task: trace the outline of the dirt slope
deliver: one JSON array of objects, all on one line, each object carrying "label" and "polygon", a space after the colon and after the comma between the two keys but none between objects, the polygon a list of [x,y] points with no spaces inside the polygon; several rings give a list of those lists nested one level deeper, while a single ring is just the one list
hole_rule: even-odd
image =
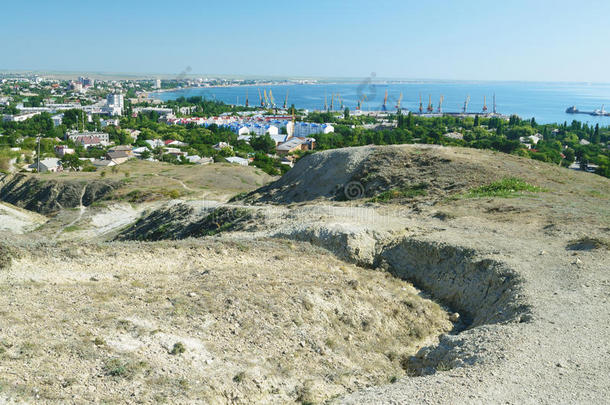
[{"label": "dirt slope", "polygon": [[[605,404],[610,394],[610,352],[606,349],[610,332],[610,180],[511,155],[470,149],[409,145],[353,148],[317,153],[304,159],[282,179],[247,196],[244,202],[213,206],[225,213],[241,208],[253,214],[245,226],[231,226],[233,220],[209,221],[202,194],[192,194],[190,201],[153,207],[127,229],[130,238],[169,239],[188,237],[182,242],[31,242],[45,233],[11,238],[9,247],[18,249],[8,270],[1,271],[6,327],[0,327],[0,366],[6,368],[0,399],[54,403],[102,400],[121,402],[250,403],[322,402],[360,404],[428,403],[433,404]],[[453,324],[446,333],[414,345],[403,336],[436,313],[394,295],[413,292],[401,279],[413,283],[425,296],[444,306]],[[522,179],[528,186],[526,191],[505,190],[499,194],[472,191],[507,177]],[[84,214],[79,223],[94,219],[105,227],[113,213]],[[168,353],[179,340],[186,347],[182,357]],[[62,383],[44,378],[61,370]],[[56,338],[68,345],[47,347]],[[222,233],[205,237],[214,227]],[[38,326],[48,320],[42,334]],[[372,324],[364,315],[374,314]]]}]

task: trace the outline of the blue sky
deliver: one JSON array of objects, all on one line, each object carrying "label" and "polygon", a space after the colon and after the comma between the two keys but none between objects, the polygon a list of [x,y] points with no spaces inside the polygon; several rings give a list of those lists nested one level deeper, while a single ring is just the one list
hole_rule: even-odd
[{"label": "blue sky", "polygon": [[178,74],[190,66],[193,73],[210,74],[327,77],[365,77],[374,72],[380,77],[475,80],[518,80],[610,82],[610,0],[573,1],[560,0],[452,1],[350,1],[316,0],[292,2],[262,1],[111,1],[47,1],[2,2],[0,25],[0,69],[9,69]]}]

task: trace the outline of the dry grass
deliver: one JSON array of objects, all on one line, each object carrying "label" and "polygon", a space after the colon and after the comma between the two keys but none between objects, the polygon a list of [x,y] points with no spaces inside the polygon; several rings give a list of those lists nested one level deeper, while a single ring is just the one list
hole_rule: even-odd
[{"label": "dry grass", "polygon": [[0,320],[4,352],[0,354],[0,372],[4,377],[4,393],[27,400],[37,397],[61,404],[76,395],[86,402],[174,401],[187,402],[198,398],[205,402],[317,402],[365,385],[385,383],[395,376],[405,375],[399,363],[400,356],[412,354],[426,341],[451,328],[446,312],[436,304],[420,297],[414,287],[381,271],[368,270],[340,262],[326,252],[304,243],[292,244],[268,240],[232,242],[221,240],[162,243],[114,243],[107,245],[63,246],[75,256],[70,259],[53,245],[43,245],[15,261],[11,269],[2,272],[0,306],[4,312]]},{"label": "dry grass", "polygon": [[65,180],[63,181],[80,180],[90,181],[103,179],[119,181],[123,184],[114,194],[113,199],[137,202],[155,199],[166,199],[189,196],[198,196],[205,194],[211,197],[220,197],[227,199],[231,196],[239,193],[252,190],[263,185],[274,178],[253,167],[246,167],[224,163],[220,163],[208,165],[173,165],[168,163],[143,161],[134,159],[116,167],[116,170],[106,169],[95,172],[70,172],[45,174],[44,179]]}]

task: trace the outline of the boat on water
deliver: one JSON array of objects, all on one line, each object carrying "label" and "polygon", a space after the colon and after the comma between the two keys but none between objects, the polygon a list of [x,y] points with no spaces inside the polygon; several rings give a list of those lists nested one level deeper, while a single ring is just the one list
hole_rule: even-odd
[{"label": "boat on water", "polygon": [[594,116],[610,116],[610,112],[605,111],[604,109],[604,105],[602,105],[601,109],[599,109],[592,111],[582,111],[578,109],[574,106],[569,107],[566,109],[566,113],[571,114],[582,114]]}]

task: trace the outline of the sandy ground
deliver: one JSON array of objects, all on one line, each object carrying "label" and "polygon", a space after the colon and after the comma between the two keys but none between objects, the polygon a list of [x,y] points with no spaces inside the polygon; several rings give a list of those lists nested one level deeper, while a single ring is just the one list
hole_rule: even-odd
[{"label": "sandy ground", "polygon": [[13,233],[20,234],[30,231],[43,224],[47,220],[44,216],[25,210],[19,208],[7,203],[0,202],[0,231],[9,231]]}]

